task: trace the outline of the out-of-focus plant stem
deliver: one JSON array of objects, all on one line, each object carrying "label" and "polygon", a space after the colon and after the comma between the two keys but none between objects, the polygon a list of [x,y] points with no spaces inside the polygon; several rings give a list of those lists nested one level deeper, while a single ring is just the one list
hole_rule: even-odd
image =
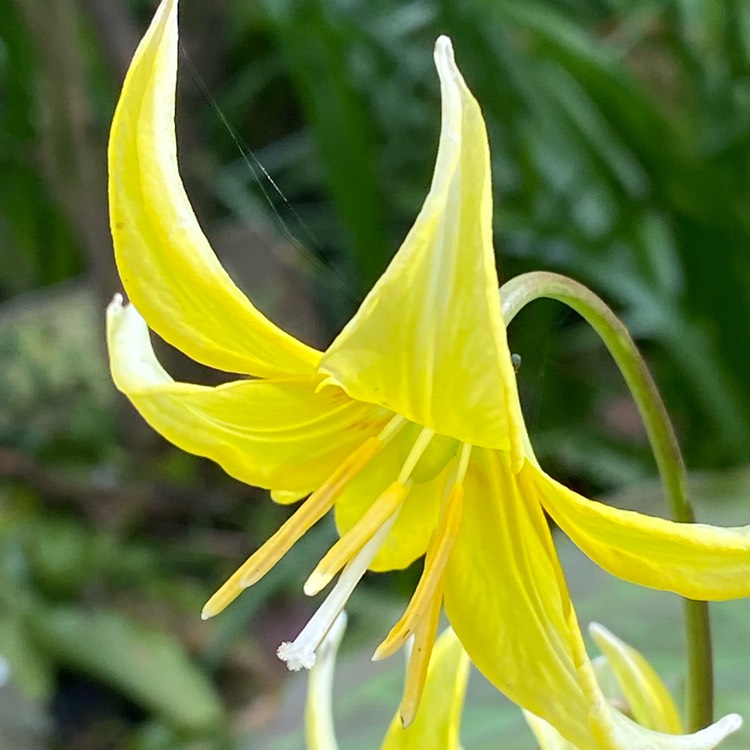
[{"label": "out-of-focus plant stem", "polygon": [[[500,291],[504,317],[507,325],[522,308],[535,299],[548,298],[559,301],[578,312],[600,337],[618,366],[633,396],[646,429],[673,520],[683,523],[695,523],[695,516],[687,495],[686,469],[672,425],[654,380],[627,329],[606,304],[586,287],[562,275],[546,272],[533,272],[521,275],[507,282]],[[710,622],[707,602],[684,599],[683,606],[688,662],[687,711],[688,731],[695,731],[711,723],[713,712],[713,672]]]}]

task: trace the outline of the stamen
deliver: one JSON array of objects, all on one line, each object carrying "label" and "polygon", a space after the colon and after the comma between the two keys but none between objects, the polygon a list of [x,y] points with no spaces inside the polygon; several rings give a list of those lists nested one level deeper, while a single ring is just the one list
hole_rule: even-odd
[{"label": "stamen", "polygon": [[406,421],[405,417],[396,414],[384,427],[377,437],[380,441],[386,444],[391,440],[404,425]]},{"label": "stamen", "polygon": [[385,540],[398,514],[397,511],[386,521],[372,538],[352,560],[343,571],[336,584],[324,601],[294,641],[281,643],[277,651],[277,656],[286,663],[289,670],[296,671],[302,668],[310,669],[315,663],[317,650],[330,629]]},{"label": "stamen", "polygon": [[408,728],[413,722],[417,714],[424,687],[431,654],[435,643],[441,608],[443,588],[441,579],[439,589],[423,619],[417,628],[407,668],[404,691],[400,708],[400,717],[403,728]]},{"label": "stamen", "polygon": [[[412,446],[398,476],[398,480],[390,485],[388,489],[380,495],[360,519],[329,551],[323,558],[305,583],[304,590],[307,595],[314,595],[327,585],[336,574],[375,532],[378,527],[402,505],[410,484],[410,476],[435,434],[432,430],[423,427]],[[390,423],[385,429],[389,434],[394,434]],[[401,428],[400,422],[395,429]]]},{"label": "stamen", "polygon": [[398,482],[405,484],[411,475],[416,465],[429,444],[434,435],[434,431],[428,428],[423,428],[413,445],[404,463],[398,476]]},{"label": "stamen", "polygon": [[[348,484],[382,449],[387,442],[377,437],[370,437],[351,453],[320,488],[311,494],[301,507],[254,553],[238,569],[209,600],[204,607],[201,616],[204,620],[217,614],[227,607],[243,590],[260,580],[289,550],[308,530],[328,512]],[[395,432],[391,431],[387,439],[391,439]]]},{"label": "stamen", "polygon": [[394,513],[402,506],[408,492],[409,485],[403,485],[398,482],[393,482],[373,503],[358,521],[335,543],[318,564],[305,583],[304,592],[309,596],[313,596],[323,589],[344,566]]},{"label": "stamen", "polygon": [[434,533],[426,555],[424,569],[416,589],[403,615],[376,650],[372,657],[372,661],[379,661],[390,656],[402,647],[411,635],[418,630],[426,613],[435,600],[439,601],[444,571],[460,527],[464,493],[463,484],[454,484],[449,493],[437,528]]},{"label": "stamen", "polygon": [[471,444],[465,443],[461,445],[459,453],[459,458],[455,477],[453,481],[454,484],[463,484],[466,474],[468,468],[468,464],[472,448]]}]

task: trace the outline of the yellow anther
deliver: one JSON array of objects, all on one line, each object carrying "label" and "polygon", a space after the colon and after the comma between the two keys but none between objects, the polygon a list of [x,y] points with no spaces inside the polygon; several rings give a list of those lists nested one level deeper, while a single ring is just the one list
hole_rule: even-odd
[{"label": "yellow anther", "polygon": [[403,615],[376,650],[372,658],[376,661],[386,658],[401,648],[412,634],[418,630],[427,613],[433,605],[435,600],[441,598],[443,574],[460,527],[464,493],[463,485],[454,485],[450,491],[438,526],[434,533],[426,556],[424,569],[416,589]]},{"label": "yellow anther", "polygon": [[399,510],[405,499],[408,492],[408,485],[403,485],[398,482],[393,482],[373,503],[363,515],[333,546],[318,564],[304,585],[304,591],[309,596],[315,595],[327,585],[332,579],[362,548],[375,534],[391,516]]},{"label": "yellow anther", "polygon": [[400,717],[403,728],[407,728],[413,723],[418,710],[426,679],[430,658],[435,642],[441,609],[442,599],[442,582],[423,619],[416,630],[407,668],[404,691],[400,708]]},{"label": "yellow anther", "polygon": [[243,590],[260,580],[307,531],[328,512],[347,485],[383,448],[385,442],[375,437],[370,437],[348,456],[325,483],[309,497],[299,509],[239,568],[207,602],[201,614],[203,619],[207,619],[217,614],[227,607]]}]

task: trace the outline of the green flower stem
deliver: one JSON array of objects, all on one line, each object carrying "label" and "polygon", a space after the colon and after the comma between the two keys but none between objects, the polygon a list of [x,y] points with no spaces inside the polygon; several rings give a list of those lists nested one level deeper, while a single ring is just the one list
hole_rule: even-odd
[{"label": "green flower stem", "polygon": [[[558,300],[578,312],[597,332],[617,364],[633,396],[645,426],[671,512],[673,520],[684,523],[695,523],[695,517],[687,496],[685,467],[675,434],[662,399],[646,365],[627,329],[604,302],[584,286],[562,275],[545,272],[525,273],[507,282],[500,291],[506,326],[524,306],[539,297]],[[688,661],[687,708],[689,731],[695,731],[711,723],[713,714],[713,672],[709,613],[707,602],[684,599],[683,605]]]}]

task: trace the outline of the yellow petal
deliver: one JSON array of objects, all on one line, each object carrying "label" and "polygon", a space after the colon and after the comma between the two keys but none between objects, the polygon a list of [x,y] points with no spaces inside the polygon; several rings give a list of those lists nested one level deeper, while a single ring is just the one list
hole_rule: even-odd
[{"label": "yellow petal", "polygon": [[381,429],[390,416],[368,405],[351,401],[339,388],[327,387],[316,393],[317,379],[305,378],[274,381],[242,380],[215,387],[175,382],[163,369],[154,355],[146,324],[132,305],[124,306],[117,298],[107,310],[108,342],[113,379],[118,389],[125,393],[149,424],[166,438],[183,450],[215,460],[231,475],[250,484],[267,488],[282,486],[289,490],[309,490],[320,485],[356,448]]},{"label": "yellow petal", "polygon": [[442,88],[442,131],[431,189],[419,216],[393,261],[368,295],[359,310],[324,355],[319,369],[333,378],[352,398],[380,404],[433,431],[476,445],[508,449],[520,440],[516,387],[497,290],[498,282],[492,245],[491,180],[487,136],[481,112],[455,64],[449,39],[441,37],[436,44],[435,58]]},{"label": "yellow petal", "polygon": [[536,468],[532,467],[541,502],[555,521],[590,558],[612,574],[641,585],[674,592],[686,597],[699,600],[726,600],[750,595],[750,527],[723,528],[702,524],[681,524],[631,511],[622,510],[586,499],[555,481]]},{"label": "yellow petal", "polygon": [[666,686],[653,668],[641,653],[624,642],[598,623],[592,623],[589,627],[589,634],[608,661],[615,674],[623,694],[636,721],[642,726],[662,732],[680,734],[683,730],[678,710]]},{"label": "yellow petal", "polygon": [[194,359],[219,369],[264,377],[312,374],[321,355],[273,325],[247,300],[222,267],[201,230],[181,181],[177,165],[174,120],[174,107],[178,44],[177,0],[163,0],[131,63],[113,120],[109,148],[110,221],[118,269],[127,294],[158,334]]},{"label": "yellow petal", "polygon": [[[370,566],[370,570],[381,571],[405,568],[426,551],[430,536],[438,521],[441,500],[445,484],[444,474],[440,473],[429,482],[412,484],[396,520],[380,550]],[[397,477],[403,462],[404,449],[399,436],[395,439],[356,477],[352,480],[336,503],[334,518],[341,537],[354,526],[373,503]]]},{"label": "yellow petal", "polygon": [[728,715],[704,730],[691,735],[678,735],[656,732],[645,728],[627,718],[611,706],[607,706],[599,726],[598,739],[594,745],[579,746],[568,741],[551,725],[526,710],[524,715],[542,750],[713,750],[730,734],[737,730],[741,725],[741,718],[735,714]]},{"label": "yellow petal", "polygon": [[578,750],[576,746],[564,739],[555,728],[545,721],[525,709],[523,713],[528,725],[532,732],[539,746],[539,750]]},{"label": "yellow petal", "polygon": [[474,663],[493,684],[513,701],[547,721],[582,748],[595,747],[587,724],[593,703],[582,683],[577,665],[579,648],[571,628],[571,604],[557,560],[548,527],[540,506],[526,501],[517,480],[524,480],[521,475],[514,477],[507,454],[474,449],[466,478],[462,522],[446,571],[445,606],[450,622]]},{"label": "yellow petal", "polygon": [[437,639],[429,665],[419,710],[414,721],[408,729],[402,729],[400,715],[396,713],[381,746],[381,750],[458,750],[460,719],[469,675],[469,660],[460,642],[452,630],[448,629]]}]

